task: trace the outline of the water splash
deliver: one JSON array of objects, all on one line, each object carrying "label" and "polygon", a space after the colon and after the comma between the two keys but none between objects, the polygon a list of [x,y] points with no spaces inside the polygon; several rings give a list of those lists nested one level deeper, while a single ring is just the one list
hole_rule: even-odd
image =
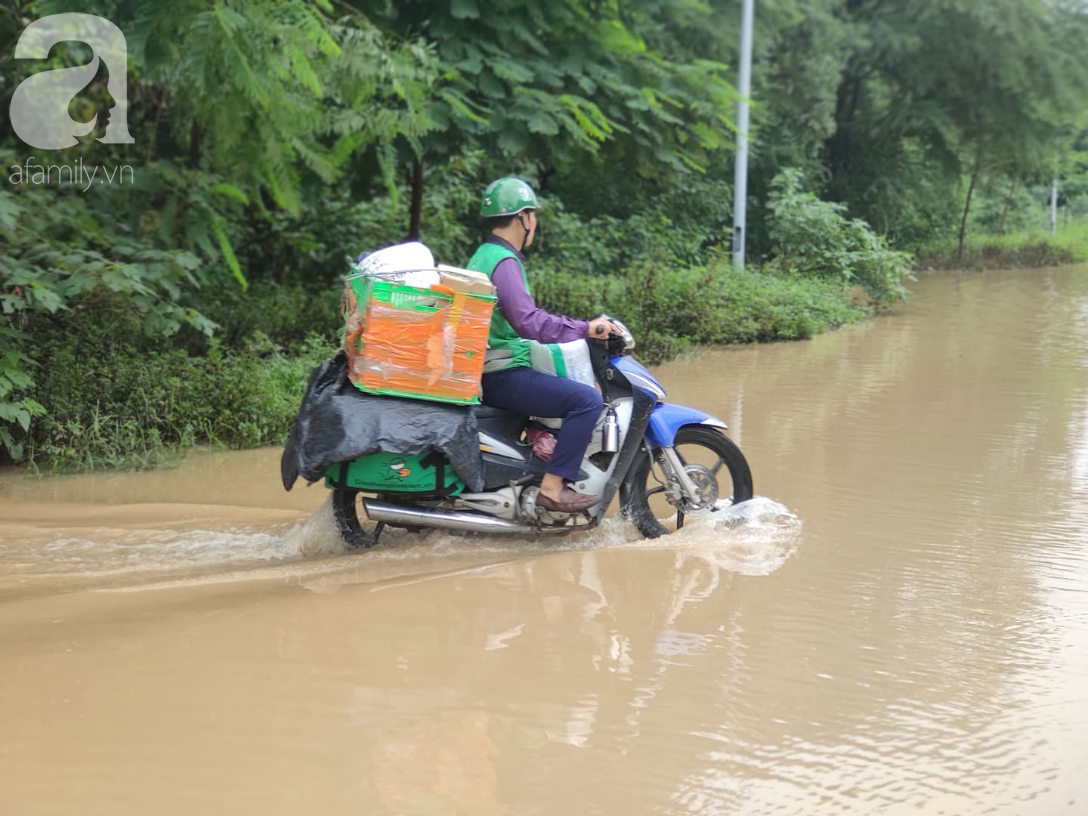
[{"label": "water splash", "polygon": [[607,517],[596,529],[563,537],[522,537],[455,534],[439,530],[412,533],[388,528],[383,534],[379,546],[367,552],[366,558],[388,562],[430,561],[439,556],[459,563],[467,560],[496,563],[508,559],[556,552],[635,549],[673,550],[684,555],[702,558],[717,568],[749,575],[766,575],[775,571],[796,552],[803,528],[801,520],[783,505],[769,498],[757,497],[736,507],[723,503],[719,511],[700,518],[688,520],[683,529],[675,532],[675,519],[661,519],[673,533],[657,539],[644,539],[631,523],[620,517]]},{"label": "water splash", "polygon": [[682,530],[673,533],[669,538],[678,548],[704,559],[723,570],[749,575],[769,575],[778,569],[797,551],[802,537],[803,527],[802,521],[784,505],[766,497],[757,497],[736,507],[730,506],[710,515],[688,521]]},{"label": "water splash", "polygon": [[139,587],[199,579],[239,580],[268,574],[262,567],[279,569],[290,564],[313,577],[328,570],[359,569],[378,581],[427,573],[481,569],[510,560],[556,552],[592,550],[652,549],[677,551],[678,556],[699,558],[718,569],[752,575],[765,575],[777,570],[797,549],[802,522],[781,504],[764,497],[688,522],[682,530],[654,540],[644,540],[630,522],[618,517],[606,518],[597,529],[560,538],[467,535],[434,529],[417,533],[387,528],[377,548],[352,553],[338,535],[330,501],[301,522],[270,529],[243,525],[203,526],[190,530],[140,529],[100,526],[61,537],[39,530],[37,536],[7,547],[5,571],[9,578],[36,580],[71,588]]},{"label": "water splash", "polygon": [[237,568],[304,559],[320,558],[342,553],[347,549],[337,534],[330,505],[326,503],[311,516],[298,523],[269,528],[258,521],[248,524],[231,524],[229,520],[203,519],[188,529],[125,527],[124,508],[117,508],[117,517],[106,520],[96,519],[93,526],[67,527],[62,535],[48,528],[27,528],[14,531],[5,544],[4,574],[10,578],[29,579],[53,579],[78,578],[85,586],[93,586],[111,578],[160,578],[175,574],[196,574],[223,567]]},{"label": "water splash", "polygon": [[[622,525],[627,538],[623,546],[628,548],[673,550],[680,555],[700,558],[716,568],[748,575],[768,575],[778,569],[796,552],[801,540],[803,527],[801,520],[784,505],[769,498],[758,496],[736,507],[722,501],[715,512],[698,518],[688,518],[683,528],[677,531],[675,517],[658,519],[671,533],[656,539],[642,539],[632,526],[619,519],[610,519],[611,525],[601,527],[605,535],[612,534],[611,526]],[[608,542],[600,542],[599,546],[609,546]]]},{"label": "water splash", "polygon": [[294,525],[277,535],[277,548],[284,558],[302,557],[309,558],[334,556],[345,552],[348,548],[339,535],[336,526],[330,498],[314,514],[303,522]]}]

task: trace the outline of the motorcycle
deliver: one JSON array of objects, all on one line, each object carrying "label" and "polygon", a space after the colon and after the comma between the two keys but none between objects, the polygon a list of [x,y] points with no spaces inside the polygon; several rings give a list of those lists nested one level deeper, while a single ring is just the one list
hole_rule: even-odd
[{"label": "motorcycle", "polygon": [[[601,496],[599,504],[576,515],[538,509],[535,501],[547,463],[533,454],[525,433],[530,417],[483,405],[475,406],[485,485],[482,493],[468,493],[440,453],[408,461],[394,454],[371,454],[333,471],[347,474],[350,464],[380,469],[387,477],[371,481],[328,477],[325,484],[333,490],[332,505],[338,531],[347,544],[358,549],[374,546],[385,526],[418,531],[428,527],[462,532],[516,535],[565,534],[597,527],[618,491],[622,513],[648,539],[671,532],[658,518],[675,515],[677,531],[689,519],[711,514],[753,498],[751,469],[739,447],[725,433],[728,425],[703,411],[666,402],[666,390],[634,357],[635,339],[623,324],[609,318],[620,330],[604,340],[587,340],[593,372],[605,404],[585,455],[575,487],[582,492]],[[424,476],[413,481],[389,479],[389,474]]]}]

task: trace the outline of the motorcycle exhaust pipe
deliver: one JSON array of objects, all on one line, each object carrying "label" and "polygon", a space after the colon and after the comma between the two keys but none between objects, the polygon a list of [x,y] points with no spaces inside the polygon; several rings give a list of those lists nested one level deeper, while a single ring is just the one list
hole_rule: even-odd
[{"label": "motorcycle exhaust pipe", "polygon": [[524,534],[535,534],[543,531],[530,526],[479,514],[441,510],[428,508],[410,508],[364,498],[363,504],[367,516],[373,521],[384,522],[392,526],[425,527],[435,527],[466,532]]}]

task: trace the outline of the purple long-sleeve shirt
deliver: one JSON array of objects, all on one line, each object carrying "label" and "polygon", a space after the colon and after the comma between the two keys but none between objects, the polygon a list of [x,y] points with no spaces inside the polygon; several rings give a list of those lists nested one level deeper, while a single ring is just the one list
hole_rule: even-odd
[{"label": "purple long-sleeve shirt", "polygon": [[502,314],[521,337],[544,343],[561,343],[586,338],[588,329],[588,321],[574,319],[560,315],[553,315],[538,307],[526,288],[518,263],[512,258],[505,258],[494,268],[491,280],[496,289],[497,305]]}]

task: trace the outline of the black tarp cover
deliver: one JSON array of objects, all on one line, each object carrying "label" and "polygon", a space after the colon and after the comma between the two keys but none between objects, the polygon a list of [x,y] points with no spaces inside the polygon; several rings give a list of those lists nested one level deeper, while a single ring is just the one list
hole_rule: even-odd
[{"label": "black tarp cover", "polygon": [[480,492],[484,485],[476,418],[473,408],[426,401],[363,394],[346,377],[346,356],[341,352],[313,370],[295,422],[281,459],[281,473],[285,489],[289,492],[300,475],[310,483],[322,479],[331,464],[378,452],[401,453],[413,456],[432,449],[442,452],[471,492]]}]

